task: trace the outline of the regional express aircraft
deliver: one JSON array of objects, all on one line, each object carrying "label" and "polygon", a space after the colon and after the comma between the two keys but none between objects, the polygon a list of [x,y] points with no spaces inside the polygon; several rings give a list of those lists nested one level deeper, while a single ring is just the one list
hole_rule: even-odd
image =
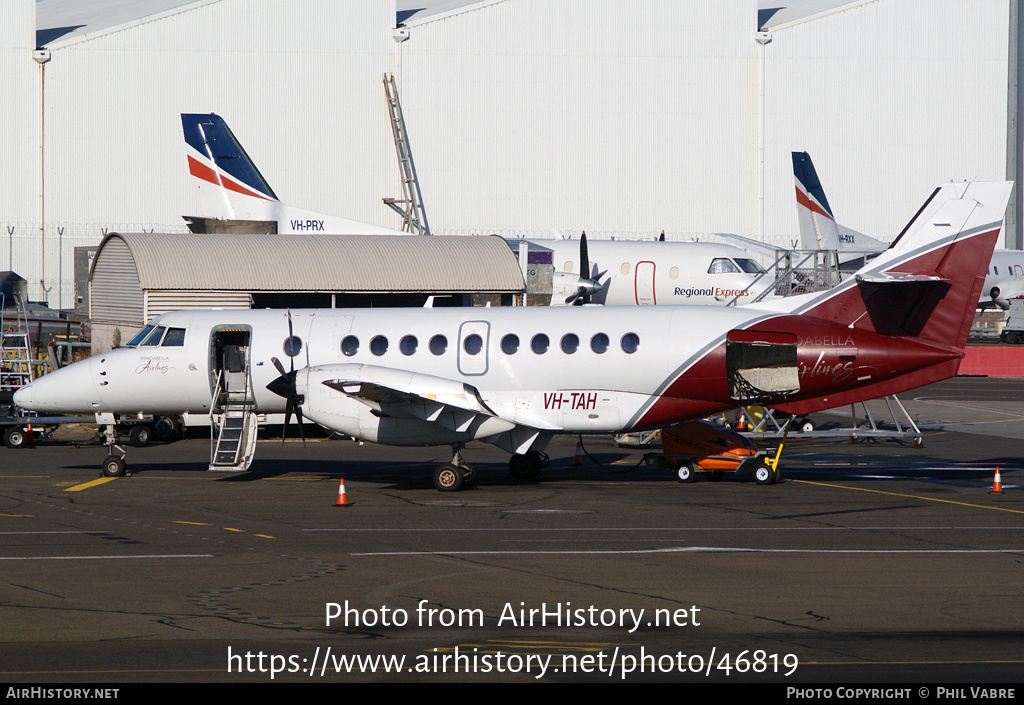
[{"label": "regional express aircraft", "polygon": [[[585,237],[579,240],[557,239],[527,239],[534,248],[550,251],[554,268],[551,304],[598,303],[609,305],[705,304],[747,303],[772,284],[771,277],[760,277],[764,270],[745,251],[733,246],[715,243],[677,242],[591,241],[588,246]],[[216,114],[181,114],[190,182],[197,189],[203,209],[214,218],[237,220],[276,221],[278,234],[358,234],[409,235],[403,232],[296,208],[282,203],[226,123]],[[508,243],[516,250],[520,241],[511,238]]]},{"label": "regional express aircraft", "polygon": [[[850,258],[861,260],[885,249],[887,244],[837,224],[809,154],[805,152],[793,152],[792,156],[796,183],[796,197],[800,228],[801,246],[806,249],[823,249],[837,251],[841,259]],[[996,249],[989,263],[977,307],[984,309],[992,308],[1009,309],[1010,299],[1024,297],[1024,252],[1019,250]],[[932,203],[926,203],[921,210],[932,208]]]},{"label": "regional express aircraft", "polygon": [[[234,310],[173,312],[156,317],[129,345],[52,372],[16,392],[15,403],[22,408],[50,413],[219,413],[222,439],[232,431],[225,455],[244,456],[256,437],[252,412],[296,414],[342,434],[377,443],[410,446],[452,445],[453,459],[435,471],[434,484],[441,490],[457,490],[472,473],[459,452],[467,441],[487,441],[513,454],[509,466],[514,475],[531,477],[539,471],[543,450],[554,434],[611,433],[666,427],[756,402],[797,415],[897,393],[956,375],[986,268],[1000,229],[1011,183],[964,183],[939,186],[926,216],[919,215],[899,240],[836,289],[749,306],[547,307],[347,310]],[[111,453],[104,465],[106,475],[124,474],[124,459]]]}]

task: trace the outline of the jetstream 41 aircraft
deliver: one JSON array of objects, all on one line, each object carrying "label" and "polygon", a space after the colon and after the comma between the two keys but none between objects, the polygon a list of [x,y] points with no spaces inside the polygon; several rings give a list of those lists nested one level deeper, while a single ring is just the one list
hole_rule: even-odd
[{"label": "jetstream 41 aircraft", "polygon": [[[841,263],[862,260],[866,256],[872,256],[888,247],[885,243],[837,224],[809,154],[805,152],[793,152],[792,156],[796,186],[796,197],[802,247],[806,249],[823,249],[837,251]],[[998,249],[993,252],[978,303],[978,308],[999,308],[1007,311],[1010,304],[1009,299],[1024,297],[1024,252],[1017,250]],[[922,212],[934,206],[925,203]]]},{"label": "jetstream 41 aircraft", "polygon": [[[533,258],[543,249],[554,267],[551,304],[594,303],[613,305],[688,304],[725,304],[735,299],[739,303],[750,301],[773,282],[766,276],[756,291],[751,288],[763,270],[747,253],[736,247],[713,243],[590,240],[589,249],[584,237],[579,240],[551,239],[528,239]],[[225,122],[215,114],[181,114],[189,172],[207,216],[231,220],[276,220],[278,234],[314,233],[333,234],[385,234],[402,235],[406,233],[288,206],[281,202]],[[519,240],[509,240],[510,247],[517,248]]]},{"label": "jetstream 41 aircraft", "polygon": [[[15,404],[28,410],[67,413],[219,413],[222,439],[231,428],[253,440],[254,427],[230,422],[230,412],[295,413],[333,431],[372,442],[408,446],[452,445],[453,459],[435,471],[435,485],[441,490],[457,490],[473,472],[460,455],[465,442],[487,441],[513,454],[509,466],[514,475],[531,477],[539,471],[544,447],[556,433],[615,433],[666,427],[756,402],[799,415],[900,392],[956,375],[987,265],[999,232],[1011,184],[947,184],[936,190],[926,216],[919,215],[896,243],[835,289],[742,307],[677,306],[553,308],[537,307],[424,309],[182,311],[157,316],[129,345],[52,372],[16,392]],[[112,453],[104,464],[104,473],[123,474],[125,461]]]}]

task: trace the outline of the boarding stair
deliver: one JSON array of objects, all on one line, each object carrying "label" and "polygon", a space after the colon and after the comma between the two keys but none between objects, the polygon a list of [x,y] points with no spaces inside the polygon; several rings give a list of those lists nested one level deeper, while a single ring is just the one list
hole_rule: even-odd
[{"label": "boarding stair", "polygon": [[233,373],[221,371],[218,377],[211,406],[211,456],[209,470],[215,471],[241,472],[248,469],[253,459],[256,444],[258,421],[255,411],[256,405],[247,373]]}]

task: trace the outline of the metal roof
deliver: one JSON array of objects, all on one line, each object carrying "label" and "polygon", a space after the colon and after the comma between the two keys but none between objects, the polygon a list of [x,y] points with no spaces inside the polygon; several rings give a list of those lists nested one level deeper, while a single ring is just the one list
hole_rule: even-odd
[{"label": "metal roof", "polygon": [[36,5],[36,41],[38,47],[65,44],[118,30],[221,0],[100,0],[40,0]]},{"label": "metal roof", "polygon": [[816,18],[834,12],[877,0],[759,0],[758,21],[759,28],[763,31],[769,31]]},{"label": "metal roof", "polygon": [[89,277],[104,266],[104,250],[129,248],[142,290],[218,290],[312,292],[520,292],[526,287],[517,257],[500,237],[255,235],[135,234],[110,233],[100,244]]},{"label": "metal roof", "polygon": [[396,0],[396,21],[398,25],[409,26],[469,11],[509,0]]}]

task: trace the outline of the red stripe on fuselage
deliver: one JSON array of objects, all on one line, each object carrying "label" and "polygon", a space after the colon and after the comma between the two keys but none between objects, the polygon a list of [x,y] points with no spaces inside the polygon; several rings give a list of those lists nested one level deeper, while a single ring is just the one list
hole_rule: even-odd
[{"label": "red stripe on fuselage", "polygon": [[246,187],[239,183],[221,175],[211,168],[201,163],[191,156],[188,156],[189,171],[191,175],[202,180],[240,194],[264,200],[272,200],[262,194]]}]

